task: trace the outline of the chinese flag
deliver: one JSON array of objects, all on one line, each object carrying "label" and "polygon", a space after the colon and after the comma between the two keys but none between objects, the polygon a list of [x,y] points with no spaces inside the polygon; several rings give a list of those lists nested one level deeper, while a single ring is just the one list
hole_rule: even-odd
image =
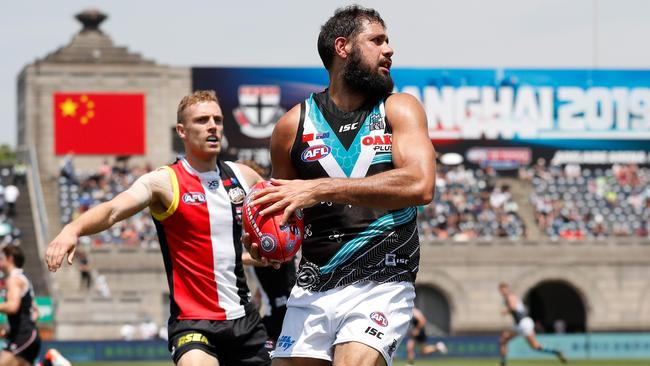
[{"label": "chinese flag", "polygon": [[81,154],[144,154],[144,126],[145,122],[144,101],[144,94],[104,93],[54,93],[55,155],[63,155],[68,153]]}]

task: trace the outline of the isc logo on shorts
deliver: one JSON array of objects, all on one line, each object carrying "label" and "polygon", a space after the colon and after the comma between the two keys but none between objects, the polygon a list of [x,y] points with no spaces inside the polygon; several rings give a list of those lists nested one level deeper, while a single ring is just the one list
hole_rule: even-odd
[{"label": "isc logo on shorts", "polygon": [[370,314],[370,319],[374,321],[377,324],[383,327],[385,327],[388,325],[388,321],[385,315],[381,312],[374,312]]},{"label": "isc logo on shorts", "polygon": [[185,204],[194,205],[199,205],[205,203],[206,199],[204,194],[200,192],[187,192],[182,195],[182,200]]}]

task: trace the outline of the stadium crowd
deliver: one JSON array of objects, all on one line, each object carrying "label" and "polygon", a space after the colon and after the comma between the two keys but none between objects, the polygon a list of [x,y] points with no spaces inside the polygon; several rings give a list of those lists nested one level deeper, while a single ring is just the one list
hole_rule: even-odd
[{"label": "stadium crowd", "polygon": [[568,164],[564,166],[547,166],[545,160],[539,160],[534,166],[519,173],[521,177],[532,182],[534,189],[531,199],[535,209],[536,221],[545,234],[554,239],[561,238],[571,240],[591,238],[619,237],[623,236],[650,237],[650,168],[641,168],[633,164],[615,164],[604,167],[588,168],[575,164]]},{"label": "stadium crowd", "polygon": [[20,243],[21,231],[15,224],[14,220],[18,214],[16,211],[16,203],[20,196],[20,191],[19,187],[25,183],[25,178],[26,168],[24,164],[16,164],[12,166],[6,166],[0,167],[0,245],[11,244],[17,245]]},{"label": "stadium crowd", "polygon": [[436,192],[434,200],[428,205],[420,207],[418,214],[418,220],[421,239],[429,241],[442,240],[465,241],[473,239],[488,239],[497,237],[513,239],[524,238],[526,233],[525,226],[518,213],[519,207],[511,195],[509,185],[496,185],[497,174],[495,170],[490,168],[473,170],[467,169],[462,165],[453,167],[440,165],[436,180]]},{"label": "stadium crowd", "polygon": [[[602,238],[614,236],[650,237],[650,168],[617,164],[595,168],[586,168],[576,164],[550,165],[540,158],[536,163],[519,171],[519,179],[533,185],[531,201],[535,211],[535,220],[544,234],[553,239],[565,239]],[[500,174],[490,167],[472,169],[462,166],[446,166],[441,164],[437,175],[435,199],[428,205],[419,207],[418,214],[419,232],[422,240],[431,241],[449,240],[456,241],[498,238],[517,239],[526,238],[526,226],[519,213],[519,204],[513,199],[508,184],[496,184]],[[66,158],[59,180],[61,220],[65,224],[98,203],[109,200],[150,169],[149,167],[127,167],[127,163],[118,161],[112,166],[105,162],[95,171],[85,173],[74,171],[71,159]],[[110,244],[151,247],[158,247],[156,232],[148,211],[144,211],[83,242],[91,247]],[[4,242],[15,240],[21,234],[2,208],[0,216],[0,239]],[[0,197],[0,207],[5,202]]]},{"label": "stadium crowd", "polygon": [[[109,200],[127,188],[141,175],[151,170],[149,167],[128,167],[126,161],[118,161],[112,166],[106,161],[95,171],[85,173],[76,171],[73,165],[71,157],[65,157],[59,180],[60,206],[62,223],[66,224],[71,221],[90,208],[98,204]],[[111,229],[90,237],[82,238],[83,244],[94,246],[109,244],[125,245],[129,246],[158,247],[158,242],[155,227],[147,209],[115,225]]]}]

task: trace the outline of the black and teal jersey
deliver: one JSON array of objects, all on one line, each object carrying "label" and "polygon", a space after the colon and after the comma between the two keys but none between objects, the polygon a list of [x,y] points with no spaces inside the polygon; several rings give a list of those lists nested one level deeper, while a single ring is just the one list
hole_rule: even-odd
[{"label": "black and teal jersey", "polygon": [[9,328],[7,339],[12,342],[16,340],[21,336],[27,334],[31,334],[36,329],[36,325],[33,319],[32,320],[33,310],[32,306],[34,299],[34,293],[32,285],[28,278],[24,274],[22,269],[16,268],[8,275],[22,277],[23,279],[28,285],[21,295],[20,305],[17,312],[7,316]]},{"label": "black and teal jersey", "polygon": [[514,325],[519,324],[520,321],[525,318],[528,317],[528,314],[525,306],[521,300],[522,299],[518,299],[517,304],[515,309],[510,309],[510,313],[513,319]]},{"label": "black and teal jersey", "polygon": [[[325,202],[305,209],[305,236],[302,248],[303,258],[297,280],[298,285],[312,290],[323,291],[336,287],[367,280],[381,282],[414,281],[419,263],[419,245],[416,223],[416,207],[408,207],[397,210],[387,210]],[[386,117],[383,100],[364,106],[352,112],[343,112],[331,101],[328,92],[314,94],[301,105],[300,121],[291,153],[292,163],[300,179],[313,179],[325,177],[342,178],[362,178],[394,169],[392,158],[392,127]]]}]

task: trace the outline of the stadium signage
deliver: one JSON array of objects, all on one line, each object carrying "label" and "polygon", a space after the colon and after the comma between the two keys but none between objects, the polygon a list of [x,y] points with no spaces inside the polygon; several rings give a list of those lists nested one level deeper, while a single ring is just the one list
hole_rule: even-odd
[{"label": "stadium signage", "polygon": [[627,139],[650,139],[650,88],[644,87],[629,88],[625,87],[598,87],[584,88],[572,86],[550,87],[523,86],[518,88],[485,86],[440,87],[428,86],[422,88],[414,86],[404,86],[399,90],[413,95],[422,102],[427,112],[430,138],[449,139],[511,139],[516,137],[524,139],[598,139],[602,138]]},{"label": "stadium signage", "polygon": [[530,164],[532,160],[532,151],[528,148],[470,148],[466,153],[468,162],[483,166],[491,166],[497,168],[505,169],[510,168],[510,169]]},{"label": "stadium signage", "polygon": [[[531,149],[533,160],[543,157],[550,161],[557,150],[580,150],[584,151],[607,150],[636,150],[650,152],[650,70],[599,69],[447,68],[395,68],[390,71],[396,87],[394,91],[412,94],[421,101],[427,114],[429,134],[439,152],[465,154],[471,147],[522,147]],[[223,151],[224,157],[233,160],[254,160],[265,167],[269,165],[269,136],[281,112],[301,103],[313,93],[321,92],[327,87],[328,79],[326,71],[321,67],[291,68],[212,67],[192,69],[193,89],[214,89],[218,93],[224,113],[224,134],[228,141],[228,148]],[[380,113],[372,113],[363,126],[363,133],[384,130],[388,123]],[[301,135],[304,143],[319,139],[315,133]],[[332,131],[339,133],[339,126]]]}]

